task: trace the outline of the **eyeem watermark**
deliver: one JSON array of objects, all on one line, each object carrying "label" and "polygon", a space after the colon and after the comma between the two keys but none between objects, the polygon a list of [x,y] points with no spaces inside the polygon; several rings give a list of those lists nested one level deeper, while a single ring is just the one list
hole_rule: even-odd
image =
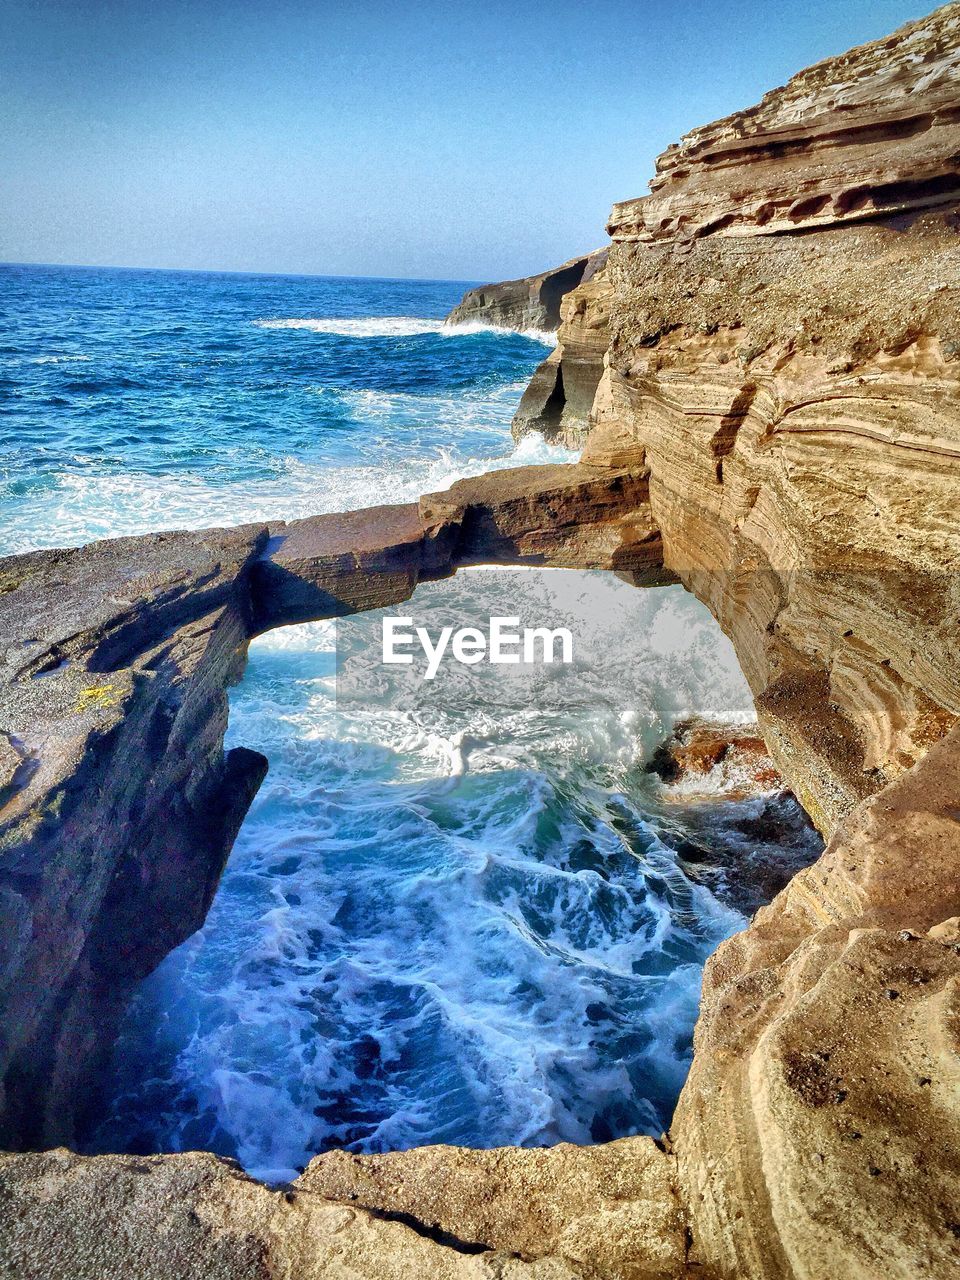
[{"label": "eyeem watermark", "polygon": [[384,617],[382,621],[382,661],[386,664],[413,664],[415,655],[409,650],[418,646],[427,660],[423,679],[434,679],[444,658],[449,657],[462,664],[473,665],[486,660],[493,664],[571,663],[573,659],[573,639],[569,629],[540,627],[519,629],[520,617],[495,616],[489,618],[486,631],[469,625],[458,629],[444,625],[434,640],[425,626],[415,626],[412,617]]}]

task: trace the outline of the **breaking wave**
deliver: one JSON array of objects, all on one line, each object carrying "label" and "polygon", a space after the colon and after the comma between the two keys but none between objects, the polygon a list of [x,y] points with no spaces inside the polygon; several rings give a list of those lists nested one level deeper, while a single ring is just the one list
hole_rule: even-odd
[{"label": "breaking wave", "polygon": [[534,329],[520,331],[472,322],[454,325],[440,319],[429,319],[400,316],[378,317],[261,319],[254,322],[260,328],[275,329],[306,330],[317,333],[364,339],[409,337],[431,334],[452,338],[461,338],[477,334],[490,334],[507,337],[520,336],[547,346],[557,345],[555,333]]}]

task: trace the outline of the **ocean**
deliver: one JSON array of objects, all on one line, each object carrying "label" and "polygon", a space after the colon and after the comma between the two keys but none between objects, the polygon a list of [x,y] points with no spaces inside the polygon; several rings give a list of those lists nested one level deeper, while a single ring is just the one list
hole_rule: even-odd
[{"label": "ocean", "polygon": [[[730,799],[728,778],[707,779],[706,794],[668,797],[643,766],[676,723],[697,715],[739,724],[753,720],[752,701],[730,646],[704,608],[678,586],[640,592],[607,573],[474,571],[421,589],[398,613],[469,625],[494,613],[569,626],[576,645],[572,664],[541,668],[447,667],[434,683],[379,664],[378,617],[284,628],[254,642],[245,679],[232,693],[229,740],[266,753],[271,770],[242,828],[205,927],[161,964],[135,996],[83,1142],[87,1151],[211,1150],[237,1158],[253,1175],[282,1184],[321,1150],[375,1152],[443,1141],[478,1147],[600,1141],[666,1127],[688,1068],[703,960],[758,901],[743,885],[771,866],[785,874],[817,855],[819,841],[774,793]],[[407,500],[492,468],[573,458],[533,437],[514,444],[509,425],[523,389],[553,338],[441,323],[471,282],[428,282],[0,266],[0,553],[74,544],[119,534],[285,518]]]}]

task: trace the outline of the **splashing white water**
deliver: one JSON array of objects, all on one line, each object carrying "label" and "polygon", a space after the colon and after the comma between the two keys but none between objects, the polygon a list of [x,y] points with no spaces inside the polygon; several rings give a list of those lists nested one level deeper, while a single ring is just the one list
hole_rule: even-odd
[{"label": "splashing white water", "polygon": [[548,346],[556,345],[556,333],[532,328],[519,331],[475,322],[451,324],[443,320],[398,316],[388,317],[332,318],[287,318],[263,319],[253,322],[259,327],[266,329],[306,330],[317,333],[364,339],[409,337],[431,334],[456,338],[478,334],[491,334],[505,336],[517,334]]},{"label": "splashing white water", "polygon": [[[416,501],[421,494],[446,489],[456,480],[511,466],[575,460],[577,454],[547,445],[540,436],[527,436],[499,456],[458,458],[449,447],[436,447],[425,455],[347,466],[302,462],[293,456],[281,459],[269,477],[249,479],[242,488],[197,474],[156,475],[128,470],[121,472],[88,471],[63,474],[54,487],[37,493],[28,509],[0,530],[0,554],[10,554],[35,548],[69,546],[97,539],[145,533],[161,529],[198,529],[262,521],[293,520],[313,515],[371,507],[387,501],[398,503]],[[362,412],[388,423],[392,405],[399,411],[404,397],[374,392],[351,392]]]},{"label": "splashing white water", "polygon": [[[204,932],[167,960],[141,999],[141,1022],[122,1052],[166,1078],[164,1114],[179,1116],[157,1141],[175,1149],[204,1144],[233,1155],[267,1182],[288,1180],[317,1151],[330,1145],[377,1151],[440,1141],[480,1145],[593,1141],[625,1132],[659,1132],[685,1073],[703,956],[742,919],[680,873],[675,856],[646,822],[637,790],[637,766],[677,720],[696,712],[737,720],[751,716],[750,696],[729,645],[703,607],[677,588],[639,592],[606,573],[478,570],[419,590],[403,610],[439,623],[501,612],[571,626],[577,655],[571,668],[443,668],[432,688],[381,668],[377,640],[380,615],[283,629],[254,642],[248,674],[233,699],[229,740],[265,751],[272,768],[241,833]],[[141,1124],[145,1098],[140,1082],[126,1103]],[[142,1040],[151,1000],[164,1016]],[[342,667],[335,686],[332,647],[336,639]]]}]

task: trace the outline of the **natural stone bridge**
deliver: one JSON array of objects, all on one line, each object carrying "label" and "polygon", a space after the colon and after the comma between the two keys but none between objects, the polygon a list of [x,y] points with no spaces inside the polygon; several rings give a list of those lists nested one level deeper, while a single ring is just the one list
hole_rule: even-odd
[{"label": "natural stone bridge", "polygon": [[286,1192],[268,1191],[213,1155],[82,1158],[63,1152],[0,1156],[0,1274],[22,1278],[168,1276],[509,1280],[834,1280],[950,1280],[960,1272],[960,313],[960,6],[951,4],[889,38],[810,68],[751,108],[695,132],[661,158],[653,195],[615,207],[609,263],[563,300],[560,344],[524,396],[517,427],[586,442],[581,465],[496,472],[408,506],[274,525],[127,539],[0,561],[3,792],[0,796],[0,1067],[4,1142],[24,1148],[69,1139],[76,1107],[129,987],[202,922],[230,845],[267,764],[256,752],[223,750],[228,685],[239,677],[249,638],[275,625],[397,603],[421,583],[481,561],[617,569],[640,583],[678,579],[706,603],[736,647],[772,755],[829,842],[825,853],[707,963],[692,1067],[668,1135],[583,1148],[483,1151],[438,1147],[373,1157],[322,1154]]},{"label": "natural stone bridge", "polygon": [[132,986],[202,923],[238,828],[268,766],[259,754],[239,747],[224,755],[228,686],[241,676],[248,640],[270,628],[395,604],[409,597],[418,584],[450,576],[461,566],[485,563],[618,569],[642,581],[664,580],[660,543],[649,511],[645,472],[560,464],[496,472],[408,504],[276,524],[118,539],[69,550],[41,551],[0,561],[0,727],[0,801],[3,1036],[0,1042],[0,1147],[44,1146],[73,1140],[75,1112],[110,1047],[110,1030]]}]

